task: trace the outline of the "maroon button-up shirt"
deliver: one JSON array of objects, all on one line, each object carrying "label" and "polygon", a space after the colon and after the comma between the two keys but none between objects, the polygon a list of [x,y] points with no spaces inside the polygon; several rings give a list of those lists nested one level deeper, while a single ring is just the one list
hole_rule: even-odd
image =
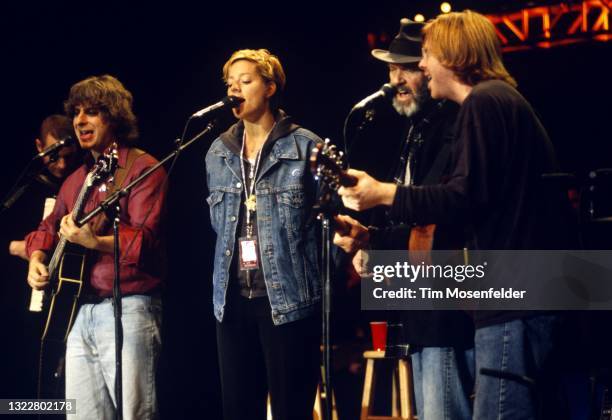
[{"label": "maroon button-up shirt", "polygon": [[[120,253],[120,277],[122,294],[151,294],[160,288],[165,264],[165,254],[160,229],[163,222],[163,211],[166,194],[165,172],[164,168],[159,168],[137,186],[125,197],[120,200],[121,209],[119,233]],[[49,257],[57,241],[57,233],[61,218],[72,210],[87,175],[91,168],[91,162],[81,166],[65,180],[60,190],[52,213],[42,221],[37,230],[26,236],[26,248],[29,257],[36,250],[43,250]],[[112,253],[91,252],[89,284],[92,293],[105,297],[111,296],[114,273]],[[125,186],[157,162],[151,155],[145,153],[137,157],[125,177],[121,186]],[[89,197],[84,209],[87,214],[98,206],[108,195],[95,186]],[[121,146],[118,151],[118,166],[125,169],[129,148]],[[95,231],[98,236],[112,235],[112,226],[110,222]],[[97,218],[104,217],[101,213]],[[92,223],[96,224],[96,217]]]}]

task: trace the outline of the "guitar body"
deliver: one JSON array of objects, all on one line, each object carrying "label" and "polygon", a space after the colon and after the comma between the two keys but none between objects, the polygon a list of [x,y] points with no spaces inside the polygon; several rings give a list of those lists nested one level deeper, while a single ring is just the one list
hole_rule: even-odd
[{"label": "guitar body", "polygon": [[72,326],[76,314],[78,301],[84,281],[84,276],[86,272],[86,250],[82,247],[72,244],[67,244],[66,249],[59,265],[54,285],[47,299],[49,300],[47,315],[42,337],[43,340],[48,340],[65,341]]}]

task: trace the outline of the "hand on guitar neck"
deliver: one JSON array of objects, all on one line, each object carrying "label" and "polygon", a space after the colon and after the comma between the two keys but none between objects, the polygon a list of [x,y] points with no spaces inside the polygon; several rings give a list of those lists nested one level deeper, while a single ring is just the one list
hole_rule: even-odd
[{"label": "hand on guitar neck", "polygon": [[338,189],[338,193],[342,198],[343,203],[347,208],[358,211],[366,210],[380,205],[387,206],[392,206],[397,188],[397,184],[380,182],[365,172],[352,169],[346,170],[346,175],[357,181],[350,185],[345,185]]},{"label": "hand on guitar neck", "polygon": [[89,224],[84,225],[80,227],[76,224],[72,216],[72,212],[61,219],[60,228],[60,234],[70,242],[83,246],[85,248],[102,252],[109,253],[113,253],[113,239],[112,235],[104,236],[99,236],[95,234]]}]

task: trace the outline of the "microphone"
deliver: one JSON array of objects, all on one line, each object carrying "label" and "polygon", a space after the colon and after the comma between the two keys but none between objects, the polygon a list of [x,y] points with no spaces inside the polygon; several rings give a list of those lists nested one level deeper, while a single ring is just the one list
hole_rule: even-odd
[{"label": "microphone", "polygon": [[244,102],[244,98],[239,97],[235,96],[227,96],[220,101],[214,104],[200,110],[194,113],[190,118],[198,118],[206,116],[210,113],[227,107],[232,108],[239,107],[240,103]]},{"label": "microphone", "polygon": [[71,146],[74,142],[73,136],[68,136],[58,141],[54,144],[48,147],[39,153],[35,155],[33,160],[41,159],[47,156],[51,155],[55,153],[60,149],[64,147]]},{"label": "microphone", "polygon": [[352,110],[360,109],[366,107],[371,103],[379,98],[389,98],[396,93],[397,87],[390,84],[391,83],[386,83],[376,92],[368,96],[355,105]]}]

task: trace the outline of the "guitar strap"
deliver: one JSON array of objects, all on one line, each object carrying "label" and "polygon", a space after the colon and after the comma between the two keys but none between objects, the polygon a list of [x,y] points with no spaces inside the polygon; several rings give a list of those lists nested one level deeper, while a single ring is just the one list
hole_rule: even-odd
[{"label": "guitar strap", "polygon": [[[126,177],[134,163],[138,158],[147,152],[137,148],[129,148],[125,166],[117,168],[114,175],[114,181],[108,189],[107,192],[107,197],[108,197],[125,186]],[[94,222],[93,229],[94,232],[100,233],[106,230],[110,225],[110,221],[105,213]]]},{"label": "guitar strap", "polygon": [[119,167],[115,172],[114,181],[107,195],[109,195],[115,192],[124,187],[125,179],[136,159],[145,154],[146,152],[140,149],[136,148],[130,148],[127,156],[126,163],[124,167]]}]

